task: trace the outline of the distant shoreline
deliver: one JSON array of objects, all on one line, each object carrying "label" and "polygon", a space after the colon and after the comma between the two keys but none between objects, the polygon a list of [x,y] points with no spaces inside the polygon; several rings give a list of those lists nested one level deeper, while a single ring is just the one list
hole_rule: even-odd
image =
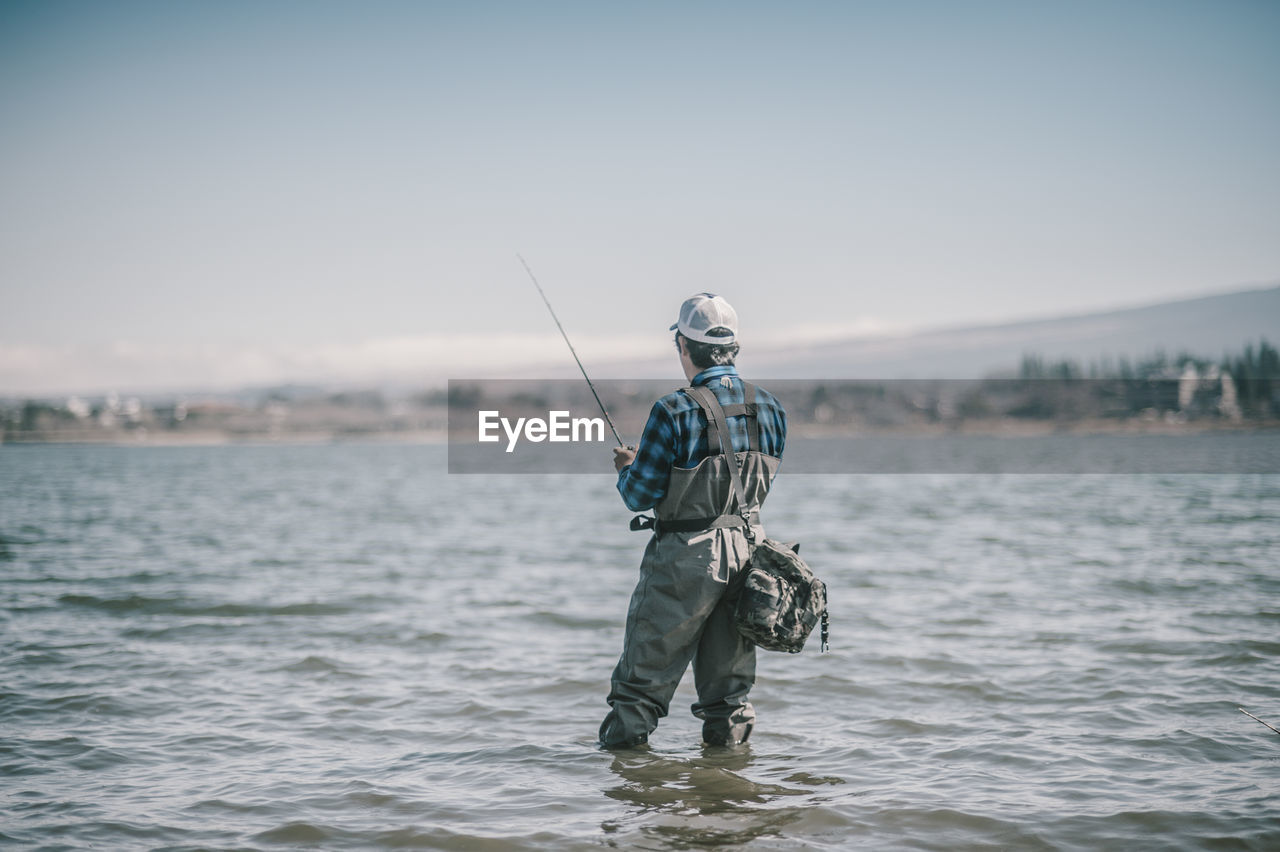
[{"label": "distant shoreline", "polygon": [[97,433],[89,435],[50,434],[46,436],[9,436],[0,441],[0,446],[40,445],[145,447],[275,446],[329,445],[347,443],[426,444],[443,444],[448,441],[444,430],[429,431],[348,433],[334,432],[296,432],[277,434],[244,434],[210,431],[186,433],[176,432],[135,432],[112,435]]},{"label": "distant shoreline", "polygon": [[1280,419],[1254,420],[1233,423],[1220,420],[1200,420],[1170,421],[1164,418],[1154,419],[1137,417],[1124,419],[1088,418],[1074,421],[1036,420],[1009,418],[970,420],[948,423],[926,423],[889,427],[849,429],[818,424],[795,424],[788,429],[789,437],[815,438],[902,437],[941,437],[959,435],[1019,438],[1058,435],[1121,435],[1144,436],[1190,435],[1217,432],[1262,432],[1280,429]]},{"label": "distant shoreline", "polygon": [[[1064,435],[1174,436],[1213,433],[1267,432],[1280,430],[1280,419],[1256,420],[1233,423],[1220,420],[1170,420],[1166,418],[1082,419],[1077,421],[1033,420],[1004,418],[888,427],[856,427],[807,423],[793,424],[788,432],[791,439],[856,439],[866,437],[939,438],[958,435],[1012,438],[1028,438]],[[270,433],[240,433],[210,430],[188,432],[138,430],[109,434],[96,430],[53,430],[37,435],[7,435],[0,445],[29,446],[201,447],[220,446],[296,446],[373,443],[378,444],[438,445],[450,442],[446,429],[425,430],[348,432],[334,431],[309,431]],[[472,433],[467,431],[465,443],[471,442]]]}]

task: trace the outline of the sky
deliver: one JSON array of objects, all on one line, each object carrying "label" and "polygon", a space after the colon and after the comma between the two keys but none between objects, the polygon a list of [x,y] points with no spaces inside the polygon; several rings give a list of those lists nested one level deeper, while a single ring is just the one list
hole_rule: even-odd
[{"label": "sky", "polygon": [[1078,313],[1275,284],[1280,272],[1280,4],[1269,0],[1082,2],[421,2],[0,2],[0,394],[208,388],[283,382],[429,381],[567,358],[567,352],[516,254],[529,261],[584,361],[664,354],[679,302],[696,291],[720,292],[738,308],[744,352],[750,346]]}]

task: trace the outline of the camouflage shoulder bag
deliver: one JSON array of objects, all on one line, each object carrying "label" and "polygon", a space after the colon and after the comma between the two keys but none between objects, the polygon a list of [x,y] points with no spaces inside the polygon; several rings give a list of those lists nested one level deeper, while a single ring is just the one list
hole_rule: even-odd
[{"label": "camouflage shoulder bag", "polygon": [[752,544],[751,556],[739,578],[739,589],[734,611],[735,624],[739,632],[760,647],[768,650],[799,653],[815,625],[821,624],[821,652],[828,649],[828,618],[825,585],[798,555],[798,544],[789,545],[767,538],[762,542]]}]

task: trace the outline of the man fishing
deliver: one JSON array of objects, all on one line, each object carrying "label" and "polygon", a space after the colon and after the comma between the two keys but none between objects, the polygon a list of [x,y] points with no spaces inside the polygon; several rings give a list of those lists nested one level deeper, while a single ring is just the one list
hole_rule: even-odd
[{"label": "man fishing", "polygon": [[[755,679],[755,646],[736,631],[727,592],[749,558],[746,513],[756,542],[765,540],[758,513],[776,473],[785,445],[786,414],[774,396],[741,380],[733,363],[739,351],[737,314],[723,297],[703,292],[685,301],[671,329],[689,387],[663,396],[654,404],[637,449],[621,446],[613,450],[619,493],[632,511],[654,509],[654,517],[633,519],[632,529],[653,529],[640,566],[640,579],[629,605],[622,654],[612,676],[608,702],[612,708],[600,726],[599,743],[606,748],[625,748],[643,744],[665,715],[679,682],[692,660],[698,700],[690,709],[703,722],[702,737],[708,745],[735,745],[748,740],[756,715],[747,697]],[[736,452],[741,468],[747,506],[739,506],[732,481],[731,460],[724,452]]]}]

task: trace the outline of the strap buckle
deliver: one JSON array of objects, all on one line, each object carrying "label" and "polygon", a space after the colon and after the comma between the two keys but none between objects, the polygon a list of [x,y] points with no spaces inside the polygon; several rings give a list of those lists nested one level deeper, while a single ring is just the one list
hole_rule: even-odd
[{"label": "strap buckle", "polygon": [[655,528],[656,518],[644,515],[637,515],[631,519],[629,527],[631,531],[640,531]]}]

